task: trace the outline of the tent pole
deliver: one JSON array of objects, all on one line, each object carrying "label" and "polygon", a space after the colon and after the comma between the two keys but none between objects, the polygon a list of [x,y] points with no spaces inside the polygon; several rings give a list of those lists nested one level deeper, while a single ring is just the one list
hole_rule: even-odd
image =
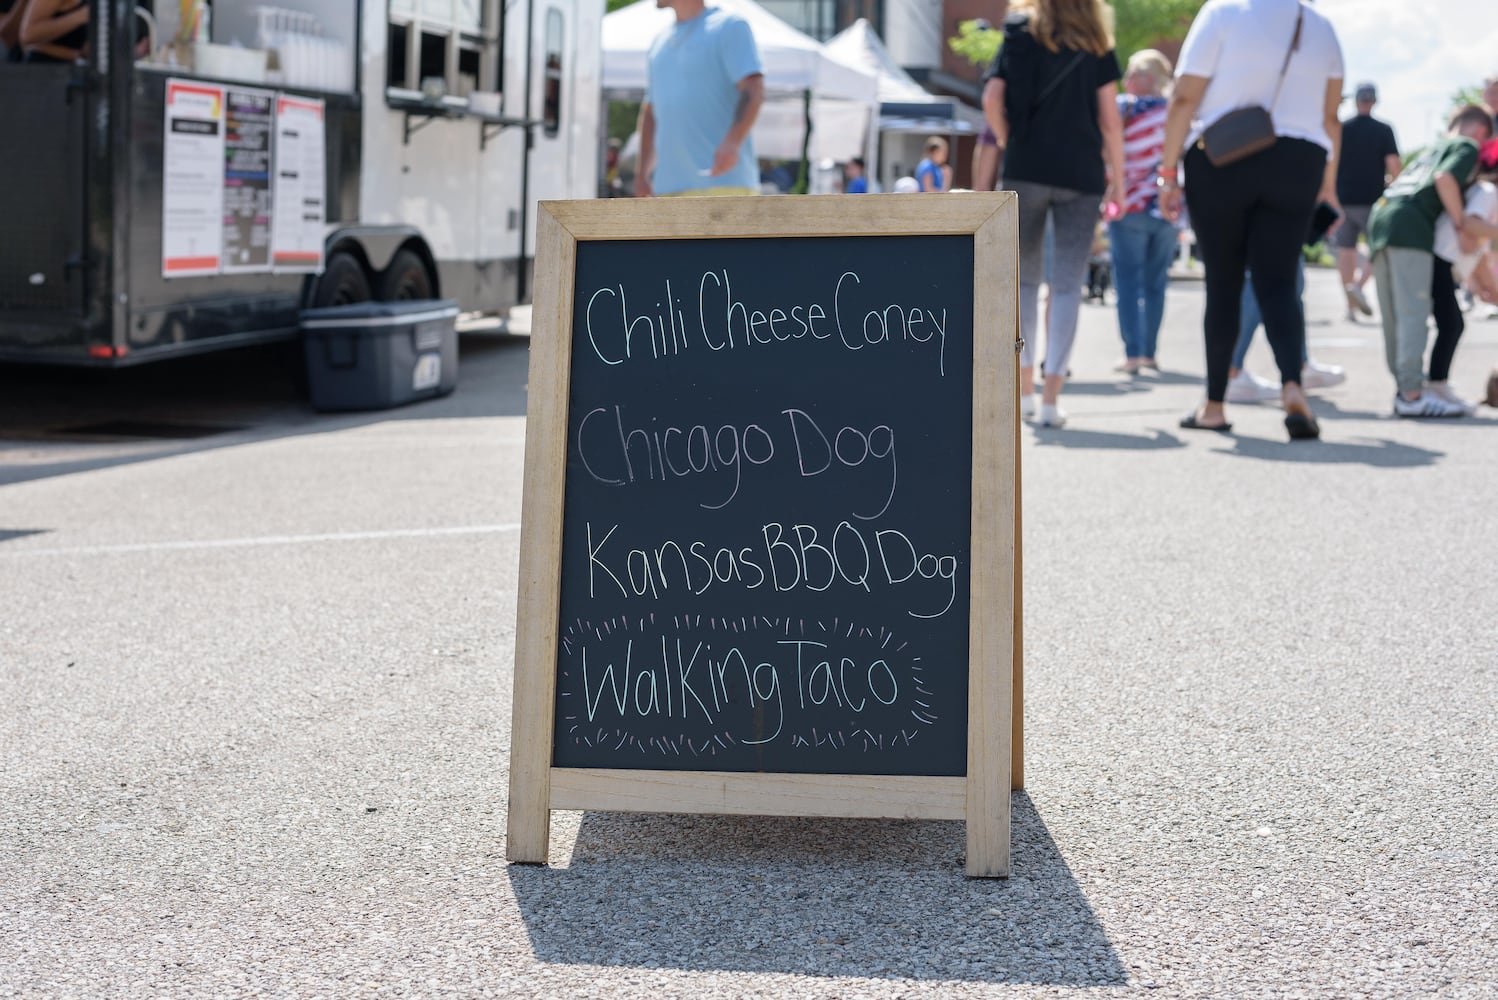
[{"label": "tent pole", "polygon": [[803,102],[805,129],[803,140],[799,173],[793,192],[797,194],[806,194],[809,189],[809,150],[813,128],[812,113],[812,91],[808,89],[803,92]]}]

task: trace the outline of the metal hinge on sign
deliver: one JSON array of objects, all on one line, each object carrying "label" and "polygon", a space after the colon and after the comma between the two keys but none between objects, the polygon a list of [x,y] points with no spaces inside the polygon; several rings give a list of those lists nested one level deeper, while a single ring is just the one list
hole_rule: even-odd
[{"label": "metal hinge on sign", "polygon": [[1022,338],[1017,338],[1015,345],[1016,354],[1022,354],[1023,350],[1026,345],[1026,341]]}]

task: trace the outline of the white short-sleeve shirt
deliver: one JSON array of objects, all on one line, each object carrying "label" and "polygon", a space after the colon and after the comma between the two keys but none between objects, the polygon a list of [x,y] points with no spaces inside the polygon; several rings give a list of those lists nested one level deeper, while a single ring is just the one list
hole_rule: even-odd
[{"label": "white short-sleeve shirt", "polygon": [[[1270,109],[1277,135],[1314,142],[1331,152],[1332,144],[1323,120],[1327,80],[1344,78],[1344,67],[1341,47],[1332,24],[1312,6],[1293,0],[1207,0],[1195,19],[1184,42],[1177,65],[1177,75],[1205,76],[1209,81],[1192,127],[1191,142],[1206,128],[1231,111],[1256,104]],[[1299,44],[1290,61],[1276,101],[1275,89],[1293,37],[1297,11],[1304,11]]]},{"label": "white short-sleeve shirt", "polygon": [[[1448,213],[1443,211],[1436,222],[1434,250],[1436,256],[1452,263],[1459,278],[1464,281],[1469,278],[1482,256],[1489,249],[1487,241],[1483,241],[1473,253],[1462,253],[1455,227]],[[1465,199],[1465,215],[1477,217],[1492,224],[1498,217],[1498,188],[1488,182],[1480,181],[1470,186]]]}]

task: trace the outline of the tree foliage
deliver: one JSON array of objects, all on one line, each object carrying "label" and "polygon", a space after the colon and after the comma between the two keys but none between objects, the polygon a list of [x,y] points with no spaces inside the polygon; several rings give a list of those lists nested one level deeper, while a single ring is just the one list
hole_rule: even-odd
[{"label": "tree foliage", "polygon": [[976,20],[962,21],[958,27],[958,35],[948,40],[948,44],[953,51],[975,65],[986,66],[992,62],[1002,43],[1002,32],[989,27],[986,21]]},{"label": "tree foliage", "polygon": [[1463,87],[1454,92],[1451,98],[1451,104],[1450,111],[1454,112],[1467,104],[1483,105],[1483,87],[1479,84]]},{"label": "tree foliage", "polygon": [[611,13],[636,1],[634,0],[607,0],[606,12]]},{"label": "tree foliage", "polygon": [[1137,51],[1158,46],[1162,42],[1182,40],[1205,0],[1120,0],[1115,6],[1115,26],[1116,50],[1121,62],[1125,62]]}]

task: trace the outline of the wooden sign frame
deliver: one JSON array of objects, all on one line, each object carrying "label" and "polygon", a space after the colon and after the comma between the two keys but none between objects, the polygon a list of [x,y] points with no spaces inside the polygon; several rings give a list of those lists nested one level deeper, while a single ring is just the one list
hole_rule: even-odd
[{"label": "wooden sign frame", "polygon": [[[527,415],[506,855],[512,863],[547,863],[551,809],[872,818],[962,819],[966,825],[966,873],[975,877],[1007,877],[1010,869],[1010,789],[1022,787],[1022,698],[1018,380],[1018,199],[1013,192],[951,194],[713,198],[544,202],[539,210]],[[913,236],[972,236],[974,325],[967,770],[959,777],[567,768],[552,765],[561,590],[561,567],[576,250],[579,241]]]}]

